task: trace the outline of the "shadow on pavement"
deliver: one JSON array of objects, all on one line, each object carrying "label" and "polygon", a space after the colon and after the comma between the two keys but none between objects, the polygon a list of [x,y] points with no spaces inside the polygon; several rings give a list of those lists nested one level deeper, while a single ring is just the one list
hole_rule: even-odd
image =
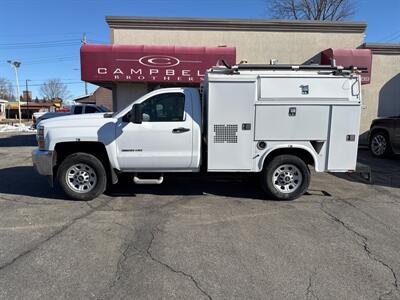
[{"label": "shadow on pavement", "polygon": [[19,166],[1,169],[0,170],[0,193],[5,194],[24,196],[53,199],[58,200],[67,200],[63,193],[59,188],[51,188],[47,181],[45,177],[38,175],[32,166]]},{"label": "shadow on pavement", "polygon": [[[171,173],[166,179],[164,183],[160,185],[135,185],[130,177],[126,175],[123,176],[118,184],[110,187],[106,194],[112,197],[121,196],[130,197],[134,197],[139,194],[168,195],[198,195],[211,194],[220,196],[255,199],[265,200],[265,197],[258,184],[258,180],[247,178],[233,180],[229,179],[222,179],[218,178],[192,174],[175,176]],[[0,169],[0,193],[5,194],[43,198],[59,200],[68,200],[59,187],[51,188],[46,178],[37,174],[33,167],[29,166],[18,166],[8,168]]]},{"label": "shadow on pavement", "polygon": [[[109,188],[106,194],[111,197],[133,197],[144,194],[166,196],[192,196],[213,195],[217,196],[239,198],[253,200],[268,200],[261,188],[257,176],[252,176],[230,177],[196,174],[179,175],[173,174],[169,174],[161,185],[137,185],[132,182],[132,178],[127,175],[123,175],[119,183]],[[57,200],[69,200],[58,186],[51,188],[46,178],[37,174],[33,167],[29,166],[18,166],[8,168],[0,169],[0,193],[4,194],[33,197]],[[332,196],[323,191],[319,191],[309,190],[306,195]]]},{"label": "shadow on pavement", "polygon": [[[361,149],[358,153],[358,162],[365,165],[370,166],[372,174],[372,183],[373,185],[389,187],[396,188],[400,188],[400,160],[398,156],[394,156],[389,158],[376,158],[370,154],[369,150],[365,149]],[[368,181],[364,180],[359,174],[355,173],[345,174],[347,173],[331,173],[335,176],[347,180],[354,182],[368,183]]]},{"label": "shadow on pavement", "polygon": [[0,147],[22,147],[35,146],[37,145],[36,138],[35,134],[21,134],[17,135],[13,135],[2,137],[0,139]]},{"label": "shadow on pavement", "polygon": [[142,194],[185,196],[198,196],[210,194],[225,197],[243,198],[265,200],[267,199],[259,186],[257,178],[250,176],[236,179],[211,176],[205,176],[201,174],[188,174],[184,175],[168,174],[161,185],[138,185],[134,184],[131,177],[125,175],[121,178],[119,183],[108,190],[107,195],[115,197],[130,197]]}]

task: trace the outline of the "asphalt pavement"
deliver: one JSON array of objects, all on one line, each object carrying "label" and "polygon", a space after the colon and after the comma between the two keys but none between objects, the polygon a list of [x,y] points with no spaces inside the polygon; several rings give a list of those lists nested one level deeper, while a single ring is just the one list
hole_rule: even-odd
[{"label": "asphalt pavement", "polygon": [[90,202],[68,201],[58,188],[51,189],[45,178],[36,174],[32,167],[30,153],[35,145],[34,135],[6,133],[0,135],[0,299],[272,299],[400,299],[400,159],[373,159],[366,150],[360,150],[359,161],[372,167],[373,185],[358,175],[314,174],[309,192],[298,200],[287,202],[270,201],[264,197],[254,177],[229,180],[216,177],[186,176],[167,178],[166,183],[159,186],[135,186],[126,178],[106,194]]}]

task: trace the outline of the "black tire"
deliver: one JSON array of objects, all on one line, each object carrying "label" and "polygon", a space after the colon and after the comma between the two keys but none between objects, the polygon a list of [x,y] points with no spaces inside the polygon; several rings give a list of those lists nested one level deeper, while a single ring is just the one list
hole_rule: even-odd
[{"label": "black tire", "polygon": [[[267,196],[275,200],[293,200],[304,194],[308,189],[310,182],[310,170],[304,161],[297,156],[289,155],[280,155],[275,157],[270,161],[266,163],[262,172],[261,181],[261,185]],[[288,180],[280,186],[281,180]],[[279,179],[275,180],[278,175]],[[293,191],[289,190],[293,189]]]},{"label": "black tire", "polygon": [[[392,150],[389,136],[388,136],[387,132],[380,130],[373,132],[369,140],[369,148],[372,155],[376,157],[381,158],[388,157],[392,155]],[[377,144],[380,143],[379,145]]]},{"label": "black tire", "polygon": [[[66,195],[73,199],[86,201],[91,200],[97,197],[105,191],[107,186],[107,175],[104,166],[98,158],[90,154],[84,153],[75,153],[66,157],[60,165],[58,169],[57,176],[58,182]],[[67,178],[67,172],[72,175],[71,173],[74,166],[79,170],[82,168],[82,172],[86,172],[82,177],[82,185],[74,185],[75,179]],[[85,187],[85,183],[83,182],[86,173],[88,177],[86,183],[87,191],[83,190],[79,192],[76,189],[81,186]],[[77,177],[79,177],[77,173]],[[95,174],[95,176],[91,175]]]}]

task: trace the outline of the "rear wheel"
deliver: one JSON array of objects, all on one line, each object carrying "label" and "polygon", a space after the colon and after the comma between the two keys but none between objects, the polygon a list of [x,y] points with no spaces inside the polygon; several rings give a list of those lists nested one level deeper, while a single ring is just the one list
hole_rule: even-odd
[{"label": "rear wheel", "polygon": [[77,200],[92,200],[104,192],[107,184],[107,176],[103,165],[99,159],[91,154],[83,153],[75,153],[68,156],[61,164],[58,170],[58,181],[64,192],[70,197]]},{"label": "rear wheel", "polygon": [[386,157],[392,154],[391,146],[389,137],[387,133],[383,131],[377,131],[372,133],[370,140],[369,145],[370,150],[373,156],[378,157]]},{"label": "rear wheel", "polygon": [[310,180],[310,173],[309,169],[303,160],[293,155],[281,155],[274,158],[265,165],[261,179],[261,184],[263,189],[267,194],[270,197],[277,200],[292,200],[298,198],[306,192],[309,186]]}]

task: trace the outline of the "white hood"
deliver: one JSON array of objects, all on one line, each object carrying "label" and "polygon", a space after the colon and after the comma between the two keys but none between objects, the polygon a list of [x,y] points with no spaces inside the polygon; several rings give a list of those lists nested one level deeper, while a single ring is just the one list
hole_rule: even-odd
[{"label": "white hood", "polygon": [[103,116],[110,113],[93,113],[91,114],[85,114],[71,115],[54,118],[49,119],[41,121],[38,126],[53,127],[64,127],[68,128],[75,127],[84,127],[101,126],[109,122],[115,122],[115,119]]}]

